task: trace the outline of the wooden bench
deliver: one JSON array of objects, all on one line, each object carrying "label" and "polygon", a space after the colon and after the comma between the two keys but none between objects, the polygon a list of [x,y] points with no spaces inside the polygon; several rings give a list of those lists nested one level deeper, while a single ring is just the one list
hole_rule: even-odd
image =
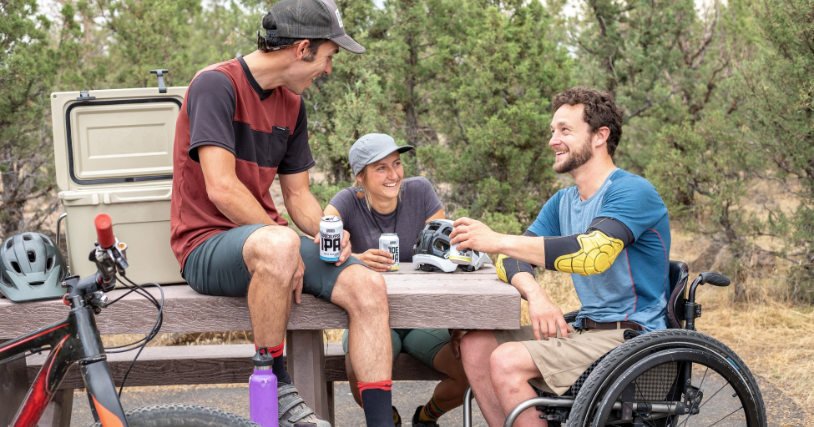
[{"label": "wooden bench", "polygon": [[[497,280],[492,265],[471,273],[430,273],[414,270],[410,264],[403,264],[400,271],[386,274],[391,328],[517,329],[520,325],[520,295],[514,288]],[[344,356],[339,343],[324,343],[322,330],[348,328],[348,317],[344,310],[309,295],[304,295],[302,304],[292,307],[286,342],[286,361],[289,372],[304,399],[321,416],[333,421],[333,381],[346,380]],[[206,345],[198,346],[147,347],[127,379],[127,386],[245,383],[252,372],[250,358],[255,353],[252,345]],[[165,299],[163,333],[195,333],[251,330],[251,324],[246,299],[203,296],[184,286],[164,286]],[[68,311],[60,300],[17,304],[0,299],[0,341],[21,335],[63,319]],[[141,297],[132,295],[103,311],[96,319],[101,334],[147,333],[152,326],[157,310]],[[43,354],[0,366],[0,426],[7,426],[44,358]],[[73,389],[84,387],[75,365],[60,386],[60,391],[41,421],[42,426],[69,426]],[[400,354],[394,365],[393,380],[438,380],[444,377],[405,354]],[[108,354],[108,361],[115,381],[119,384],[134,354]],[[116,290],[110,298],[124,291]]]}]

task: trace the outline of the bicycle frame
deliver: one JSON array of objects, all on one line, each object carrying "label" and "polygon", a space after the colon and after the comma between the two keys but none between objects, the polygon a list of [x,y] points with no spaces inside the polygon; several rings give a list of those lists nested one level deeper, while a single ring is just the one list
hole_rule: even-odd
[{"label": "bicycle frame", "polygon": [[53,324],[20,338],[0,344],[0,360],[15,356],[37,348],[50,345],[52,348],[29,390],[10,427],[34,427],[37,423],[56,392],[71,365],[78,362],[92,406],[104,427],[128,427],[123,410],[117,395],[107,362],[106,356],[96,324],[93,309],[87,305],[73,308],[65,320]]}]

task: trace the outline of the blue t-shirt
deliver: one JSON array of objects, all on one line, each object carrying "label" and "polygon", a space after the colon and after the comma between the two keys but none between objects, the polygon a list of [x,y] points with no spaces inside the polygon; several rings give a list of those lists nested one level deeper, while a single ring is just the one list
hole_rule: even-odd
[{"label": "blue t-shirt", "polygon": [[655,188],[646,179],[617,168],[606,180],[597,192],[586,201],[581,201],[578,189],[574,186],[561,190],[548,200],[529,230],[538,236],[565,236],[587,232],[592,220],[597,217],[613,218],[628,226],[635,240],[619,254],[609,269],[600,274],[585,276],[572,274],[575,289],[582,304],[575,326],[581,327],[583,318],[589,318],[597,322],[632,321],[644,326],[648,332],[666,328],[666,310],[669,286],[669,256],[671,237],[667,208]]}]

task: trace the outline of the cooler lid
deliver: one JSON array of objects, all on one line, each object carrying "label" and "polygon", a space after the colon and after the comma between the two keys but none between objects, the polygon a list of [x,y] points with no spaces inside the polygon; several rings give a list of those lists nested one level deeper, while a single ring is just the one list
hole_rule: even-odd
[{"label": "cooler lid", "polygon": [[51,99],[55,160],[57,183],[60,190],[75,190],[99,187],[124,187],[156,183],[172,180],[172,161],[176,119],[180,111],[186,87],[168,87],[165,93],[160,93],[158,88],[146,88],[52,93]]}]

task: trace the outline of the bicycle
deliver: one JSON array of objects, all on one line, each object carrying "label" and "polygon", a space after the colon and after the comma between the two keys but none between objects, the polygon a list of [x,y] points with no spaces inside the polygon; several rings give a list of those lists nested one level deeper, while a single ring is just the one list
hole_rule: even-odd
[{"label": "bicycle", "polygon": [[[125,412],[119,399],[127,376],[143,348],[159,331],[163,317],[163,292],[158,284],[149,284],[159,289],[161,296],[160,301],[126,277],[125,270],[129,267],[126,257],[127,245],[114,237],[110,216],[101,213],[94,220],[97,232],[96,247],[88,258],[97,265],[97,273],[88,277],[71,276],[66,278],[64,284],[68,291],[62,300],[71,308],[67,318],[19,338],[0,344],[0,364],[9,362],[45,351],[50,351],[9,427],[35,427],[71,365],[78,362],[86,388],[90,406],[98,427],[195,427],[212,426],[257,427],[255,423],[236,415],[219,409],[187,404],[168,404],[144,407]],[[105,349],[94,316],[133,291],[150,300],[158,310],[156,321],[151,332],[144,338],[128,345]],[[117,395],[106,359],[106,351],[129,351],[138,349]],[[130,291],[111,302],[105,294],[116,287],[117,276]]]}]

